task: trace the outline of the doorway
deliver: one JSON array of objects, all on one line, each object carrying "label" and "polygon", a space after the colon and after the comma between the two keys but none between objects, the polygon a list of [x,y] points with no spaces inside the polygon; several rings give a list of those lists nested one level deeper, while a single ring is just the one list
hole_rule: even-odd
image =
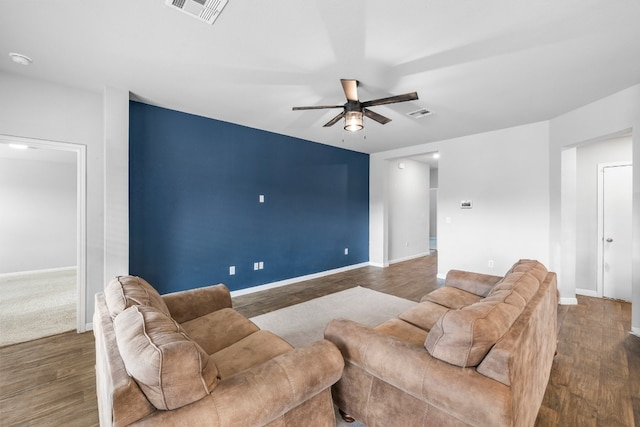
[{"label": "doorway", "polygon": [[598,275],[598,294],[605,297],[623,300],[631,302],[632,296],[632,262],[631,258],[632,246],[631,230],[632,222],[632,168],[631,163],[623,162],[621,163],[604,163],[599,165],[598,206],[598,234],[599,238]]},{"label": "doorway", "polygon": [[[21,146],[30,153],[31,158],[42,160],[42,164],[48,164],[47,157],[73,163],[71,170],[72,193],[69,197],[74,198],[75,202],[71,211],[66,213],[74,216],[72,225],[75,229],[68,234],[76,234],[69,245],[75,250],[70,263],[74,267],[71,278],[75,285],[72,297],[75,306],[73,324],[73,328],[82,333],[86,330],[86,304],[85,300],[86,288],[86,149],[84,145],[0,135],[0,144],[6,152],[10,144]],[[22,265],[14,259],[14,271],[25,270],[34,271],[41,270],[37,263],[30,265]],[[68,275],[68,271],[62,273],[58,270],[69,270],[65,268],[51,268],[43,263],[44,271],[51,271],[53,276]],[[18,240],[13,244],[32,245],[34,252],[39,239],[37,237],[21,244]],[[28,218],[35,227],[38,217]],[[45,208],[39,215],[52,214]],[[21,155],[11,155],[19,159]],[[59,230],[51,230],[52,235]],[[12,270],[11,266],[4,269]],[[22,155],[23,159],[29,158]],[[45,180],[41,175],[40,180]],[[22,221],[25,218],[17,218]]]}]

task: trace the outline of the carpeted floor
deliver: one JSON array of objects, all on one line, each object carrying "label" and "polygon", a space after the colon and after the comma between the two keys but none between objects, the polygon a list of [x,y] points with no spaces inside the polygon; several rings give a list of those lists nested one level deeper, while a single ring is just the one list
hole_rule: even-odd
[{"label": "carpeted floor", "polygon": [[[366,325],[374,326],[396,316],[405,310],[415,305],[415,302],[358,286],[342,291],[251,318],[261,329],[270,330],[287,341],[295,347],[301,347],[323,338],[323,333],[327,323],[333,318],[344,318],[353,320]],[[357,421],[350,424],[343,421],[336,411],[337,427],[365,427]]]},{"label": "carpeted floor", "polygon": [[59,271],[37,272],[18,275],[14,274],[0,275],[0,347],[53,335],[76,329],[76,303],[77,297],[75,269],[66,269]]}]

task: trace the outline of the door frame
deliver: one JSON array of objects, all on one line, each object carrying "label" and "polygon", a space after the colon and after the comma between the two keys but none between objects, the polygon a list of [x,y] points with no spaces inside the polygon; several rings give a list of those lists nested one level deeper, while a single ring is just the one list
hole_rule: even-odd
[{"label": "door frame", "polygon": [[76,282],[77,293],[76,316],[76,329],[78,333],[86,331],[86,324],[85,320],[86,312],[86,213],[86,182],[87,178],[86,169],[86,146],[79,144],[54,141],[14,136],[0,134],[0,143],[15,143],[24,144],[36,148],[73,152],[76,156],[76,221],[77,225],[76,242],[77,273]]},{"label": "door frame", "polygon": [[604,292],[604,269],[603,267],[604,253],[604,197],[603,193],[604,187],[604,168],[609,167],[618,167],[631,166],[633,165],[631,161],[624,161],[620,162],[612,162],[598,163],[597,210],[598,208],[597,221],[597,272],[596,277],[597,295],[599,298],[603,298]]}]

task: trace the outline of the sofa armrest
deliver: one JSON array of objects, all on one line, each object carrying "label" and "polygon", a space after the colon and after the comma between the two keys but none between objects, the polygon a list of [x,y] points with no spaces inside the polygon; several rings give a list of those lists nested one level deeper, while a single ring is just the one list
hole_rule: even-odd
[{"label": "sofa armrest", "polygon": [[297,348],[221,382],[214,390],[212,394],[222,425],[264,425],[313,397],[322,391],[329,388],[339,380],[342,374],[344,362],[338,349],[330,342],[323,340],[302,348]]},{"label": "sofa armrest", "polygon": [[509,388],[503,384],[479,374],[474,368],[460,368],[432,357],[423,346],[419,346],[379,332],[370,327],[345,319],[335,319],[330,322],[325,330],[325,339],[332,341],[340,350],[345,360],[345,370],[354,368],[363,370],[370,375],[412,396],[444,411],[467,423],[474,425],[508,425],[511,409]]},{"label": "sofa armrest", "polygon": [[229,289],[223,284],[218,284],[210,286],[182,291],[163,295],[162,297],[170,312],[173,319],[179,323],[183,323],[190,320],[200,317],[212,312],[225,308],[232,308],[231,298]]},{"label": "sofa armrest", "polygon": [[172,425],[192,425],[231,426],[236,427],[266,425],[296,407],[322,392],[338,381],[342,374],[344,363],[340,352],[332,343],[323,340],[302,348],[297,348],[221,381],[210,395],[190,405],[171,411],[157,411],[137,424],[141,426]]},{"label": "sofa armrest", "polygon": [[492,289],[503,277],[465,271],[455,270],[450,270],[447,274],[445,281],[445,286],[454,287],[474,294],[482,297],[486,297]]}]

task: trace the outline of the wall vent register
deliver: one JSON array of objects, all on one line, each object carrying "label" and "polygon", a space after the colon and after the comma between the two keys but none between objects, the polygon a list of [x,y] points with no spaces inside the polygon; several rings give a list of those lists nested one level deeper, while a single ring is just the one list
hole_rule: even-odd
[{"label": "wall vent register", "polygon": [[228,2],[228,0],[166,0],[165,3],[170,6],[198,19],[212,25]]},{"label": "wall vent register", "polygon": [[433,114],[433,113],[425,108],[420,109],[406,114],[409,116],[417,119],[420,118]]}]

